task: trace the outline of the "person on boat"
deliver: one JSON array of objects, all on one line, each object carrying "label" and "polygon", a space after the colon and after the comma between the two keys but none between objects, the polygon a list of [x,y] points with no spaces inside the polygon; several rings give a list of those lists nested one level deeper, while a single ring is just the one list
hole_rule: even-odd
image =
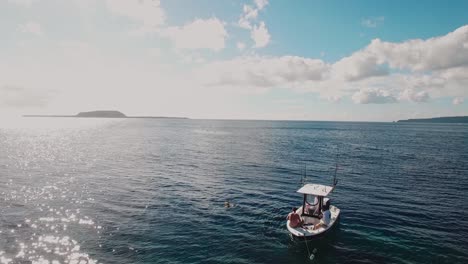
[{"label": "person on boat", "polygon": [[324,206],[322,213],[322,216],[319,223],[316,224],[313,229],[317,229],[321,227],[326,227],[330,224],[331,218],[330,205],[330,201],[327,201],[327,202]]},{"label": "person on boat", "polygon": [[287,219],[287,220],[291,221],[289,223],[289,225],[294,228],[301,226],[303,223],[303,221],[300,216],[296,211],[298,210],[296,209],[298,208],[294,207],[292,208],[292,212],[288,214]]}]

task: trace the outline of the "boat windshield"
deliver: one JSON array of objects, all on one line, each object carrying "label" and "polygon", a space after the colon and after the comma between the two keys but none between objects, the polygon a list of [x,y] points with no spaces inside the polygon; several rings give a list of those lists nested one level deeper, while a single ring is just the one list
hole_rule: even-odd
[{"label": "boat windshield", "polygon": [[306,204],[311,206],[315,206],[318,205],[318,200],[316,196],[312,195],[306,195]]},{"label": "boat windshield", "polygon": [[312,195],[306,195],[306,198],[304,206],[303,214],[306,215],[314,215],[318,213],[319,204],[319,200],[316,196]]}]

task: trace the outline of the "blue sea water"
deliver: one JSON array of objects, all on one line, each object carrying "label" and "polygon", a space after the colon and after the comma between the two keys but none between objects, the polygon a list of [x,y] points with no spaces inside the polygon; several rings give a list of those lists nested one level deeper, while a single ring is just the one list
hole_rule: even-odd
[{"label": "blue sea water", "polygon": [[[449,124],[352,123],[344,122],[230,121],[213,120],[24,118],[17,122],[0,125],[0,263],[308,263],[308,247],[318,249],[314,263],[468,263],[468,125]],[[301,196],[294,192],[300,187],[302,168],[307,165],[308,182],[330,184],[337,160],[339,165],[337,190],[332,194],[332,203],[341,209],[341,221],[326,237],[305,244],[291,239],[285,227],[285,218],[291,207],[301,205]],[[222,206],[228,199],[236,205],[228,210]]]}]

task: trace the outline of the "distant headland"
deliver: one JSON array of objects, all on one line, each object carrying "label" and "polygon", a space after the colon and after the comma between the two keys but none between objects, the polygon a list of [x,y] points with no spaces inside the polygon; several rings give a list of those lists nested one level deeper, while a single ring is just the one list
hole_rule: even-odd
[{"label": "distant headland", "polygon": [[429,118],[415,119],[399,120],[396,122],[408,122],[427,123],[468,123],[468,116],[455,116],[451,117],[441,117]]},{"label": "distant headland", "polygon": [[189,119],[185,117],[177,117],[155,116],[127,116],[121,112],[120,111],[110,110],[96,110],[98,111],[81,112],[76,115],[23,115],[23,117],[64,117],[85,118],[154,118],[179,119]]}]

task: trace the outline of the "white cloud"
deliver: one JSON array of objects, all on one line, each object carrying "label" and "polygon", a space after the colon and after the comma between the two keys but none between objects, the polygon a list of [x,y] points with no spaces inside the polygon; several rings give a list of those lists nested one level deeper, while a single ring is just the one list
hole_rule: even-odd
[{"label": "white cloud", "polygon": [[[334,71],[340,77],[352,81],[359,80],[375,76],[380,76],[389,74],[389,69],[400,70],[409,70],[414,72],[433,71],[438,71],[463,66],[468,66],[468,26],[463,26],[444,36],[432,38],[426,40],[418,39],[410,40],[398,43],[385,42],[375,38],[368,46],[337,62],[334,66]],[[452,73],[459,75],[464,73]]]},{"label": "white cloud", "polygon": [[[273,89],[286,89],[298,93],[316,93],[320,98],[335,102],[352,100],[360,104],[408,102],[423,102],[443,97],[453,99],[453,103],[460,103],[468,94],[467,25],[447,34],[433,38],[391,42],[377,39],[348,56],[329,63],[313,58],[289,56],[256,56],[252,45],[258,48],[268,46],[272,39],[265,23],[261,22],[266,3],[253,0],[249,7],[245,7],[243,15],[249,32],[253,41],[246,39],[232,39],[231,45],[238,49],[243,56],[214,62],[217,55],[228,56],[233,55],[206,52],[202,49],[220,51],[224,49],[229,38],[225,23],[218,18],[196,19],[186,24],[172,26],[165,24],[165,15],[158,1],[110,1],[106,2],[113,14],[124,17],[117,19],[145,32],[151,31],[154,35],[134,40],[112,49],[93,47],[93,43],[66,42],[47,49],[36,43],[26,42],[27,47],[18,48],[23,54],[13,54],[2,62],[0,84],[16,84],[20,87],[38,87],[45,90],[49,84],[67,96],[66,102],[82,107],[74,98],[99,104],[99,98],[109,104],[122,104],[142,109],[155,105],[149,98],[164,98],[166,93],[170,93],[175,102],[180,95],[193,91],[192,95],[199,93],[211,99],[211,93],[218,93],[215,101],[230,103],[237,93],[263,93]],[[48,34],[47,28],[25,26],[18,29],[35,34]],[[167,100],[162,100],[157,103],[169,109],[177,109]],[[432,104],[418,104],[411,107],[420,109]],[[9,95],[9,102],[17,101],[18,96]],[[235,116],[240,108],[233,104],[232,108]],[[200,107],[208,101],[200,96]],[[49,51],[31,56],[32,51]],[[165,46],[173,42],[175,50]],[[177,92],[168,91],[177,86]],[[138,93],[132,91],[133,87],[137,87]],[[411,105],[402,103],[402,108]],[[141,11],[142,6],[149,8]],[[93,98],[95,92],[100,95]],[[115,54],[122,49],[122,54]],[[125,25],[116,23],[126,29]],[[141,40],[145,43],[135,43]],[[164,48],[149,48],[157,46]]]},{"label": "white cloud", "polygon": [[200,52],[194,51],[189,51],[180,50],[176,51],[177,56],[178,54],[179,60],[179,61],[185,64],[189,64],[191,65],[196,64],[200,64],[205,62],[206,60]]},{"label": "white cloud", "polygon": [[[248,56],[209,63],[203,67],[203,72],[198,74],[204,81],[212,86],[228,86],[234,89],[250,89],[254,91],[262,91],[273,88],[285,88],[301,93],[310,92],[317,93],[322,98],[332,101],[337,101],[341,98],[350,96],[356,103],[394,103],[402,101],[406,101],[419,103],[428,101],[432,98],[451,97],[468,97],[468,66],[460,66],[443,69],[425,71],[415,70],[401,70],[388,58],[381,56],[375,49],[372,42],[366,47],[332,64],[328,64],[319,59],[289,56],[270,57],[260,56]],[[395,46],[408,44],[407,42],[390,43]],[[455,47],[463,44],[454,44]],[[404,51],[400,56],[404,56]]]},{"label": "white cloud", "polygon": [[87,58],[91,59],[98,56],[99,51],[89,43],[80,41],[62,41],[56,44],[56,52],[65,58],[66,58],[72,62],[76,60],[81,60]]},{"label": "white cloud", "polygon": [[251,31],[251,37],[254,41],[254,47],[257,48],[261,48],[267,46],[270,41],[271,36],[270,35],[267,28],[266,27],[264,21],[260,22],[259,26],[254,26]]},{"label": "white cloud", "polygon": [[237,49],[240,51],[244,50],[246,46],[245,43],[241,42],[237,42],[236,45]]},{"label": "white cloud", "polygon": [[468,24],[455,30],[443,36],[431,38],[426,40],[416,39],[406,41],[399,43],[385,42],[378,39],[373,40],[370,45],[366,47],[365,51],[371,54],[377,58],[379,64],[387,63],[391,68],[400,69],[407,69],[413,71],[423,71],[444,69],[461,66],[468,66]]},{"label": "white cloud", "polygon": [[217,18],[211,18],[206,20],[198,19],[181,27],[169,27],[161,31],[161,35],[167,37],[173,41],[176,48],[181,49],[193,50],[198,49],[207,49],[219,51],[225,48],[225,39],[227,38],[228,34],[225,28],[224,23]]},{"label": "white cloud", "polygon": [[271,37],[265,24],[265,22],[261,21],[258,25],[254,25],[254,21],[257,19],[259,12],[265,8],[268,4],[268,0],[254,0],[255,7],[248,5],[243,5],[243,12],[240,17],[238,21],[238,26],[242,28],[250,30],[250,34],[251,38],[254,42],[254,48],[260,48],[265,47],[269,42]]},{"label": "white cloud", "polygon": [[[0,88],[0,108],[0,112],[15,112],[22,114],[30,112],[34,113],[71,114],[88,109],[118,109],[129,115],[148,114],[191,116],[197,115],[202,116],[209,115],[211,110],[219,108],[209,103],[198,103],[211,96],[200,87],[188,80],[185,67],[173,67],[148,56],[146,49],[141,49],[139,54],[129,57],[123,52],[116,52],[110,49],[96,47],[92,43],[78,42],[65,42],[58,44],[53,44],[49,47],[35,46],[24,50],[22,54],[15,57],[8,57],[0,61],[0,84],[13,84],[20,89],[15,89],[14,94],[9,88],[8,95]],[[33,111],[24,111],[25,108],[37,108],[44,107]]]},{"label": "white cloud", "polygon": [[251,23],[249,21],[242,18],[240,20],[239,18],[238,25],[242,28],[247,29],[251,29],[252,27]]},{"label": "white cloud", "polygon": [[427,102],[430,98],[430,97],[427,91],[415,91],[412,89],[406,89],[402,91],[399,98],[401,100],[406,100],[416,102]]},{"label": "white cloud", "polygon": [[380,17],[374,17],[366,18],[361,20],[361,25],[365,27],[372,28],[374,28],[378,26],[384,22],[384,17],[382,16],[378,16]]},{"label": "white cloud", "polygon": [[455,80],[460,81],[468,81],[468,65],[466,66],[456,67],[452,68],[442,71],[438,71],[440,76],[440,78],[447,79]]},{"label": "white cloud", "polygon": [[324,96],[329,102],[336,103],[340,102],[342,98],[342,96],[336,95],[331,95],[327,96]]},{"label": "white cloud", "polygon": [[160,57],[162,54],[162,50],[159,48],[152,48],[148,49],[148,54],[153,57]]},{"label": "white cloud", "polygon": [[453,99],[452,103],[455,105],[463,104],[464,102],[464,98],[461,97],[457,97]]},{"label": "white cloud", "polygon": [[252,6],[248,5],[244,5],[243,8],[243,13],[240,18],[238,22],[238,25],[243,28],[247,29],[251,29],[252,28],[251,21],[257,18],[259,9],[253,8]]},{"label": "white cloud", "polygon": [[269,4],[268,0],[254,0],[255,3],[258,9],[261,10]]},{"label": "white cloud", "polygon": [[141,27],[137,30],[140,32],[150,32],[156,30],[156,28],[164,24],[166,17],[165,13],[160,4],[160,0],[106,0],[107,6],[112,13],[122,16],[130,18],[130,19],[139,23]]},{"label": "white cloud", "polygon": [[240,17],[238,23],[239,26],[246,29],[252,29],[252,21],[256,19],[257,19],[259,12],[260,11],[264,9],[268,4],[268,0],[254,0],[255,6],[257,7],[253,7],[250,5],[243,5],[243,13]]},{"label": "white cloud", "polygon": [[215,62],[208,64],[195,74],[198,76],[205,77],[204,83],[214,86],[248,87],[254,89],[259,89],[300,84],[309,81],[318,81],[322,80],[329,66],[320,60],[309,59],[293,56],[271,57],[248,56],[250,57],[240,57],[235,59]]},{"label": "white cloud", "polygon": [[8,0],[8,2],[22,6],[27,7],[33,6],[32,5],[33,3],[39,1],[37,0]]},{"label": "white cloud", "polygon": [[18,28],[19,31],[25,33],[30,33],[39,36],[43,35],[43,33],[41,25],[39,23],[30,21],[24,24],[19,25]]},{"label": "white cloud", "polygon": [[107,6],[112,13],[129,18],[137,24],[137,27],[128,33],[132,36],[143,36],[150,33],[157,34],[160,36],[169,38],[173,42],[176,49],[188,50],[205,49],[210,49],[216,51],[222,50],[225,46],[225,40],[228,34],[225,28],[225,23],[217,18],[201,19],[197,19],[182,26],[169,26],[165,25],[166,16],[165,12],[161,6],[160,0],[106,0]]},{"label": "white cloud", "polygon": [[43,91],[36,91],[33,89],[27,89],[23,87],[9,85],[0,86],[0,107],[15,108],[30,108],[43,107],[47,105],[47,101],[48,95]]},{"label": "white cloud", "polygon": [[79,8],[82,13],[84,12],[95,11],[97,10],[98,5],[102,1],[98,0],[71,0],[75,6]]},{"label": "white cloud", "polygon": [[352,95],[352,100],[357,104],[377,104],[394,103],[397,101],[396,98],[387,91],[385,90],[368,88],[366,89],[362,89]]},{"label": "white cloud", "polygon": [[352,81],[359,80],[367,78],[374,76],[380,76],[388,74],[388,70],[383,65],[379,64],[378,59],[372,54],[371,54],[365,50],[356,52],[350,56],[342,59],[335,63],[333,66],[334,74],[335,72],[337,78],[342,78],[348,81]]}]

